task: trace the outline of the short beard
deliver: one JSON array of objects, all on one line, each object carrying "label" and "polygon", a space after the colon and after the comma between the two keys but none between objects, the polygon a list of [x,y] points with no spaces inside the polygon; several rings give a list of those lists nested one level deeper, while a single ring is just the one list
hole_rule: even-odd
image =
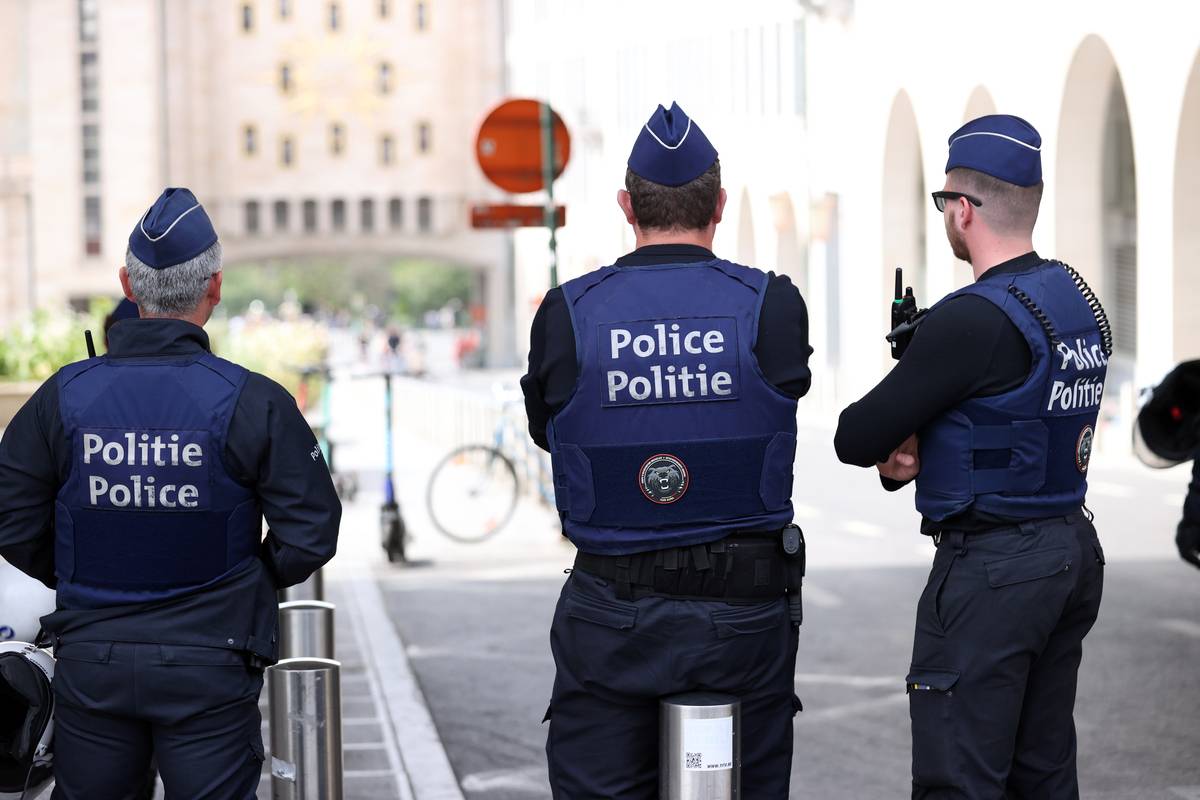
[{"label": "short beard", "polygon": [[953,255],[958,259],[967,262],[968,264],[972,263],[971,255],[968,247],[963,237],[951,228],[947,230],[948,239],[952,249]]}]

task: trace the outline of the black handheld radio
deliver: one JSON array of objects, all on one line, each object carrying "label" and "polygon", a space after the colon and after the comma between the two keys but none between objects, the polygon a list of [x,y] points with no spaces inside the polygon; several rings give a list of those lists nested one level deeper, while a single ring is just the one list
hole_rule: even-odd
[{"label": "black handheld radio", "polygon": [[893,359],[898,360],[902,357],[923,317],[927,313],[927,309],[919,309],[912,287],[903,287],[903,269],[897,266],[895,274],[895,285],[894,298],[890,307],[892,329],[885,337],[890,344]]}]

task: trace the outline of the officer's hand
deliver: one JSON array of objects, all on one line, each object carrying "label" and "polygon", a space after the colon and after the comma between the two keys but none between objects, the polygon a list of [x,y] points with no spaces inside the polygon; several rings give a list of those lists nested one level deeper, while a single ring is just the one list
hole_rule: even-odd
[{"label": "officer's hand", "polygon": [[1180,522],[1177,530],[1176,543],[1182,559],[1200,569],[1200,524],[1185,520]]},{"label": "officer's hand", "polygon": [[892,452],[887,461],[878,463],[877,468],[883,477],[902,482],[907,482],[913,480],[919,472],[920,466],[918,451],[918,439],[914,433]]}]

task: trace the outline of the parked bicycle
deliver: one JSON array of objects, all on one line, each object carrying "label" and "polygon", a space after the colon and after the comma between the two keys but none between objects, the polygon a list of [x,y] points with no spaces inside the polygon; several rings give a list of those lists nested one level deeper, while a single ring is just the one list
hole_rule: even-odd
[{"label": "parked bicycle", "polygon": [[538,500],[547,505],[554,504],[553,481],[549,455],[532,443],[525,429],[523,406],[511,393],[502,399],[501,415],[494,429],[491,443],[467,444],[454,449],[441,460],[431,473],[426,492],[427,509],[435,528],[453,541],[474,543],[486,540],[510,522],[516,510],[522,487],[530,488]]}]

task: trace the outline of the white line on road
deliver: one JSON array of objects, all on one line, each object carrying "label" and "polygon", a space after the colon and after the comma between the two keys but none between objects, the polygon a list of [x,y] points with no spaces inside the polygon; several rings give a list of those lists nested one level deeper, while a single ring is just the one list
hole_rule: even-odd
[{"label": "white line on road", "polygon": [[869,539],[878,539],[883,538],[885,531],[883,527],[878,525],[859,520],[849,520],[840,524],[840,528],[847,533]]},{"label": "white line on road", "polygon": [[840,596],[818,586],[815,586],[810,583],[803,586],[803,598],[804,602],[820,608],[836,608],[843,605],[843,601]]},{"label": "white line on road", "polygon": [[372,578],[347,581],[359,618],[360,632],[370,631],[370,636],[360,636],[367,662],[377,678],[403,763],[416,800],[464,800],[443,745],[404,651],[404,646],[386,610],[380,586]]},{"label": "white line on road", "polygon": [[1178,633],[1195,638],[1200,638],[1200,624],[1189,620],[1181,619],[1166,619],[1161,620],[1157,623],[1159,627]]},{"label": "white line on road", "polygon": [[820,722],[839,719],[863,713],[873,712],[893,705],[897,705],[907,702],[907,695],[901,692],[866,700],[813,711],[805,711],[797,716],[797,720],[804,723]]},{"label": "white line on road", "polygon": [[549,654],[537,654],[504,652],[445,647],[425,647],[418,645],[409,645],[406,652],[410,659],[450,658],[460,659],[493,660],[508,662],[516,662],[546,664],[550,658]]},{"label": "white line on road", "polygon": [[803,504],[797,503],[793,503],[793,515],[795,519],[814,519],[822,516],[817,508]]},{"label": "white line on road", "polygon": [[1184,787],[1172,787],[1168,790],[1184,800],[1200,800],[1200,786],[1186,786]]},{"label": "white line on road", "polygon": [[1102,481],[1088,480],[1088,492],[1116,498],[1127,498],[1132,497],[1135,493],[1133,489],[1126,485]]},{"label": "white line on road", "polygon": [[539,764],[526,767],[506,770],[496,770],[471,774],[463,778],[462,787],[466,792],[492,792],[501,790],[531,792],[543,795],[547,792],[548,784],[547,769]]},{"label": "white line on road", "polygon": [[871,676],[813,673],[797,673],[794,680],[797,684],[820,685],[836,685],[860,688],[891,687],[895,688],[902,685],[902,679],[895,676]]}]

